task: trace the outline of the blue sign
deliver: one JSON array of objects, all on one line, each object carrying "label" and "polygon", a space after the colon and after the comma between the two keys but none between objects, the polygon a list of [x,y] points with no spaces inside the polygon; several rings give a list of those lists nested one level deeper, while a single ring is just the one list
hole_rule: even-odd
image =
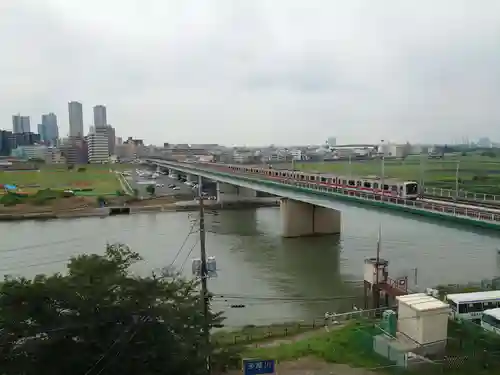
[{"label": "blue sign", "polygon": [[244,359],[243,362],[243,371],[244,375],[249,375],[270,374],[275,374],[275,360],[268,360],[248,359]]}]

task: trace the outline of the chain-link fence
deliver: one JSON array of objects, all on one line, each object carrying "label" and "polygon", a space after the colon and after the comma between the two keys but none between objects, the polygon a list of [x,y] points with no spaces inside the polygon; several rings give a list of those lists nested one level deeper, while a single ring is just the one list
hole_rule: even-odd
[{"label": "chain-link fence", "polygon": [[439,374],[467,375],[488,374],[500,374],[500,337],[487,333],[477,324],[470,322],[450,322],[449,331],[450,337],[448,337],[444,351],[431,356],[424,356],[416,353],[425,351],[423,346],[419,346],[410,352],[398,347],[396,339],[391,337],[376,321],[371,323],[360,325],[353,337],[355,344],[361,352],[367,355],[371,354],[380,356],[381,367],[377,368],[388,374],[424,374],[428,375]]}]

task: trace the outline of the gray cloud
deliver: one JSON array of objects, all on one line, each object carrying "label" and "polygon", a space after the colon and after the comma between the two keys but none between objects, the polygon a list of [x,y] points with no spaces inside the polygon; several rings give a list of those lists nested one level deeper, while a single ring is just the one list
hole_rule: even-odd
[{"label": "gray cloud", "polygon": [[452,0],[430,1],[364,0],[336,1],[332,0],[242,1],[109,0],[104,2],[71,0],[5,0],[0,3],[0,43],[2,50],[0,61],[0,127],[10,128],[11,115],[18,112],[30,114],[34,125],[42,112],[53,111],[59,115],[63,135],[67,130],[67,101],[77,99],[84,103],[86,124],[91,125],[91,106],[100,103],[108,105],[108,117],[120,135],[141,137],[150,142],[216,142],[246,144],[318,143],[335,134],[341,142],[374,141],[381,139],[448,142],[464,136],[475,137],[487,135],[500,140],[500,49],[500,3],[495,0],[472,1]]}]

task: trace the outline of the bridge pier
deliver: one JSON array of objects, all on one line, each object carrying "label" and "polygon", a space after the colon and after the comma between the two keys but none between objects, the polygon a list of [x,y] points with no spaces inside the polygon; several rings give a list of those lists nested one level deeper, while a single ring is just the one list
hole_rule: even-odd
[{"label": "bridge pier", "polygon": [[199,177],[195,175],[191,174],[186,174],[186,180],[187,182],[198,183]]},{"label": "bridge pier", "polygon": [[282,236],[287,238],[307,236],[331,234],[339,234],[341,231],[341,212],[333,209],[327,208],[283,198],[280,202],[281,221],[282,229]]},{"label": "bridge pier", "polygon": [[217,181],[216,188],[216,194],[217,202],[223,202],[224,200],[228,200],[233,199],[238,196],[238,187],[234,186],[234,185],[218,182]]},{"label": "bridge pier", "polygon": [[218,182],[216,187],[217,191],[217,201],[222,202],[225,200],[234,200],[248,198],[257,198],[257,193],[255,190],[224,183]]}]

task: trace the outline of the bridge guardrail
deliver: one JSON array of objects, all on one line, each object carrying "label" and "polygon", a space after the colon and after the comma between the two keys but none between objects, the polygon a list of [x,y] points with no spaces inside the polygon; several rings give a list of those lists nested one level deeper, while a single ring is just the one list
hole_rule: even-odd
[{"label": "bridge guardrail", "polygon": [[[500,195],[489,194],[475,193],[467,191],[460,191],[459,189],[458,196],[459,199],[464,199],[481,202],[497,202],[500,204]],[[455,198],[455,190],[446,189],[430,187],[424,187],[424,193],[430,195],[438,197],[451,198]]]},{"label": "bridge guardrail", "polygon": [[207,168],[201,168],[194,165],[181,165],[181,168],[191,169],[195,171],[205,172],[217,174],[232,178],[237,178],[259,183],[271,183],[275,185],[279,185],[290,186],[312,190],[323,193],[325,195],[331,194],[354,197],[386,204],[390,204],[404,206],[414,210],[423,210],[442,214],[452,216],[462,217],[479,221],[485,221],[495,223],[500,223],[500,210],[494,212],[492,211],[480,210],[461,206],[447,205],[431,202],[412,200],[408,200],[397,197],[389,197],[331,187],[326,187],[316,183],[279,178],[270,178],[260,175],[233,172],[229,173]]}]

